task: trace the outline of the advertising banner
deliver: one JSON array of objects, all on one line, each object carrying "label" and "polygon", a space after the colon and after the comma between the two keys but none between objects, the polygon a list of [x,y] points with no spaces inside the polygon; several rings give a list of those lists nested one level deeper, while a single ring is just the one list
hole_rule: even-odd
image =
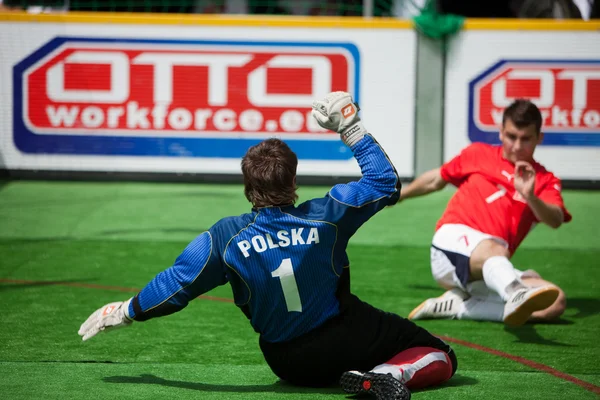
[{"label": "advertising banner", "polygon": [[504,31],[466,30],[451,41],[447,61],[445,101],[445,137],[444,160],[449,160],[468,144],[474,142],[499,144],[499,133],[504,109],[517,98],[526,98],[532,100],[542,112],[544,138],[542,143],[536,150],[536,159],[561,178],[592,180],[600,178],[600,45],[600,33],[584,31],[577,32],[563,31]]},{"label": "advertising banner", "polygon": [[[338,134],[321,129],[310,115],[312,101],[337,90],[350,92],[361,107],[365,124],[387,151],[401,176],[413,176],[414,139],[414,67],[415,37],[410,29],[364,29],[282,28],[260,29],[252,27],[223,28],[212,26],[181,27],[164,25],[140,26],[90,24],[16,23],[0,22],[0,35],[19,39],[0,42],[4,56],[1,62],[2,113],[10,115],[0,122],[3,161],[8,169],[42,169],[61,170],[220,173],[239,173],[239,161],[249,147],[268,137],[283,138],[299,156],[299,175],[357,176],[360,172],[351,152],[340,140]],[[392,56],[384,49],[391,45],[406,52]],[[390,130],[390,119],[403,121]]]}]

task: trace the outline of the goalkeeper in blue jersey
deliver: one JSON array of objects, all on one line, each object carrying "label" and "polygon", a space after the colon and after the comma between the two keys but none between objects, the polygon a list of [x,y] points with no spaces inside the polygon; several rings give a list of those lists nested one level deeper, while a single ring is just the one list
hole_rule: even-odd
[{"label": "goalkeeper in blue jersey", "polygon": [[362,172],[362,178],[355,182],[335,185],[327,195],[295,206],[297,157],[284,142],[278,139],[268,139],[250,148],[242,160],[245,194],[253,206],[250,213],[222,219],[192,241],[169,269],[160,273],[135,296],[127,301],[108,304],[96,311],[82,324],[79,333],[85,341],[100,332],[180,311],[192,300],[218,286],[228,283],[232,286],[235,303],[248,318],[259,337],[259,344],[268,365],[279,378],[295,385],[317,387],[339,382],[346,393],[371,395],[378,399],[410,399],[410,389],[436,385],[448,380],[455,373],[457,362],[454,353],[448,345],[407,319],[375,308],[361,301],[350,292],[349,262],[346,252],[348,241],[361,225],[380,210],[397,202],[400,194],[400,182],[394,167],[381,147],[365,129],[358,115],[359,109],[347,92],[332,92],[323,101],[314,101],[312,115],[322,127],[338,132],[353,152]]}]

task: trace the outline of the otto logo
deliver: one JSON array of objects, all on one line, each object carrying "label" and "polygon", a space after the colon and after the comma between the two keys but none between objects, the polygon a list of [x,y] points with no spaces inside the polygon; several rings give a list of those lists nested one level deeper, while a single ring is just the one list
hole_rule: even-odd
[{"label": "otto logo", "polygon": [[113,312],[115,308],[114,306],[108,306],[104,309],[102,314],[106,316],[107,315]]},{"label": "otto logo", "polygon": [[355,113],[354,108],[351,103],[348,105],[342,108],[342,115],[345,117],[343,118],[348,118],[354,114]]},{"label": "otto logo", "polygon": [[[100,136],[152,137],[145,145],[152,147],[156,137],[208,139],[231,139],[271,137],[275,134],[294,135],[289,138],[335,139],[333,133],[320,128],[310,115],[312,100],[326,96],[330,91],[347,91],[357,97],[358,51],[350,44],[307,43],[166,41],[148,40],[114,40],[71,38],[57,38],[16,66],[14,70],[16,117],[15,136],[19,135],[19,126],[32,135],[85,136],[94,140]],[[230,156],[226,145],[210,154],[215,157]],[[194,152],[178,144],[178,151],[194,156]],[[40,146],[29,146],[39,152]]]},{"label": "otto logo", "polygon": [[528,98],[537,105],[543,115],[543,130],[546,134],[545,144],[560,144],[595,145],[600,144],[599,136],[600,130],[600,61],[502,61],[475,79],[470,83],[469,136],[474,141],[496,142],[498,129],[501,124],[504,109],[518,98]]}]

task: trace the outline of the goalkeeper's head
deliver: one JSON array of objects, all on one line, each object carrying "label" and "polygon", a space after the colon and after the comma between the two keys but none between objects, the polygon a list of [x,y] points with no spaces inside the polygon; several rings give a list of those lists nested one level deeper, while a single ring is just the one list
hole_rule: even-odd
[{"label": "goalkeeper's head", "polygon": [[290,149],[286,143],[279,139],[271,138],[251,147],[242,159],[241,166],[244,179],[245,195],[254,207],[281,206],[294,204],[298,197],[296,193],[296,175],[298,160],[296,154]]}]

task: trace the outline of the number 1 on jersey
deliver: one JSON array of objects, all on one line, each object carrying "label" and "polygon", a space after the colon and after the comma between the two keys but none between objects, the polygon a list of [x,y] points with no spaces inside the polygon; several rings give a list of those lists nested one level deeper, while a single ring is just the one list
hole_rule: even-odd
[{"label": "number 1 on jersey", "polygon": [[288,311],[289,312],[302,312],[302,306],[297,284],[295,278],[292,263],[290,258],[283,259],[277,270],[272,272],[272,277],[279,277],[282,288]]}]

